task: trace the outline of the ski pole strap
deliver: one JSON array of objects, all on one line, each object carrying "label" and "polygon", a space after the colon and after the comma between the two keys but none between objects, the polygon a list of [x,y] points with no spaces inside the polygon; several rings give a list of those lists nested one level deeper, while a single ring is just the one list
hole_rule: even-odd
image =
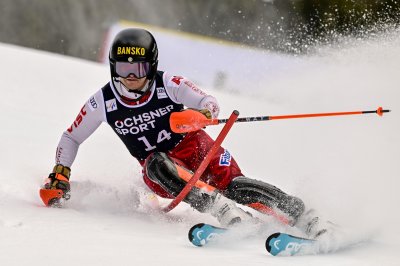
[{"label": "ski pole strap", "polygon": [[199,179],[209,164],[214,155],[217,151],[233,125],[237,118],[240,113],[236,110],[232,112],[232,113],[224,126],[219,134],[210,150],[196,171],[186,185],[178,195],[168,206],[163,209],[164,212],[168,212],[175,208],[186,196],[190,191],[195,184]]}]

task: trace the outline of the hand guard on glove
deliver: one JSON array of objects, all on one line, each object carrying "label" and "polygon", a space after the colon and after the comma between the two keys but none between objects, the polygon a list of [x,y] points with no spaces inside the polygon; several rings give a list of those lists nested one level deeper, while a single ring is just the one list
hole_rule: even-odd
[{"label": "hand guard on glove", "polygon": [[206,109],[199,109],[189,108],[187,109],[193,110],[199,112],[204,115],[207,119],[212,119],[212,114],[210,110]]},{"label": "hand guard on glove", "polygon": [[203,114],[203,115],[209,119],[213,118],[212,117],[212,114],[210,110],[206,109],[201,109],[197,111],[199,111],[199,112]]},{"label": "hand guard on glove", "polygon": [[61,207],[62,201],[70,199],[70,185],[69,181],[70,173],[70,168],[59,164],[53,168],[53,172],[49,174],[49,176],[46,181],[42,189],[40,189],[40,196],[46,206]]}]

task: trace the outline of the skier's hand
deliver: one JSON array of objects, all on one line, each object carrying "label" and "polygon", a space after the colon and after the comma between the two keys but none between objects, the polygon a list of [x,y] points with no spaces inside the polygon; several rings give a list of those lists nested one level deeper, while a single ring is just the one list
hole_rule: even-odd
[{"label": "skier's hand", "polygon": [[69,181],[70,173],[70,168],[58,164],[53,168],[53,172],[49,174],[48,178],[47,178],[43,187],[40,191],[40,195],[46,206],[56,206],[60,205],[60,199],[62,198],[66,200],[70,199],[70,185]]},{"label": "skier's hand", "polygon": [[206,109],[200,109],[188,108],[189,110],[193,110],[199,112],[204,115],[207,119],[211,119],[212,118],[212,114],[210,110]]},{"label": "skier's hand", "polygon": [[209,119],[213,118],[212,117],[212,112],[211,114],[210,110],[206,109],[197,110],[199,111],[199,112],[203,114],[203,115]]},{"label": "skier's hand", "polygon": [[53,172],[49,174],[47,181],[44,186],[45,189],[59,189],[63,191],[64,195],[68,192],[70,191],[70,182],[69,184],[70,171],[71,171],[69,167],[66,167],[62,165],[58,164],[53,168]]}]

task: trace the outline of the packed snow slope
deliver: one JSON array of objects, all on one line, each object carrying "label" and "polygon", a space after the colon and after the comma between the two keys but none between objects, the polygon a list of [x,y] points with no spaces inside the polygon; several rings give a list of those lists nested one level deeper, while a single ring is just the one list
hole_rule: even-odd
[{"label": "packed snow slope", "polygon": [[[264,248],[265,235],[238,241],[202,248],[193,247],[187,239],[187,230],[197,222],[217,223],[215,219],[205,214],[201,214],[182,204],[168,214],[162,215],[156,210],[169,202],[155,198],[143,185],[139,166],[107,125],[103,125],[82,145],[72,169],[72,197],[64,209],[45,208],[39,198],[38,189],[53,167],[55,148],[62,133],[74,120],[83,103],[110,79],[108,66],[33,50],[0,44],[1,131],[0,215],[0,265],[263,265],[400,265],[399,249],[400,223],[399,203],[400,171],[400,120],[398,114],[400,107],[400,32],[394,32],[368,41],[351,41],[339,48],[321,48],[317,55],[295,58],[290,70],[270,76],[265,72],[266,83],[261,87],[252,85],[252,76],[241,76],[249,82],[238,94],[204,88],[219,99],[222,109],[221,117],[227,117],[235,108],[241,112],[241,116],[294,114],[300,113],[371,110],[381,106],[393,111],[379,118],[376,114],[341,117],[317,118],[236,124],[223,144],[234,156],[247,176],[266,181],[302,198],[308,206],[316,209],[323,215],[341,226],[347,233],[331,254],[291,258],[279,258],[268,255]],[[268,226],[270,232],[286,229],[272,221]],[[215,138],[221,126],[206,128]],[[202,64],[201,55],[193,55],[193,65]],[[254,62],[246,67],[256,67],[258,62]]]}]

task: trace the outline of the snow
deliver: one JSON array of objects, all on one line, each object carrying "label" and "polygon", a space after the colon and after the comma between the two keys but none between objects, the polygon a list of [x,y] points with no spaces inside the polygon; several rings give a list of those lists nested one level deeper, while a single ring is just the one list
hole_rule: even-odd
[{"label": "snow", "polygon": [[[128,28],[139,28],[144,27],[152,33],[157,41],[159,52],[159,68],[168,70],[170,72],[189,77],[199,86],[233,92],[237,92],[248,84],[248,79],[242,79],[243,76],[252,77],[251,81],[252,87],[260,87],[272,79],[276,78],[276,75],[282,74],[301,63],[296,58],[279,54],[268,52],[264,50],[235,43],[223,41],[219,39],[170,30],[163,28],[126,21],[119,21],[112,25],[109,29],[102,44],[102,52],[99,59],[102,62],[108,64],[108,52],[115,37],[121,30]],[[195,64],[196,60],[201,60],[202,64]]]},{"label": "snow", "polygon": [[[0,226],[0,265],[280,265],[400,265],[398,237],[400,233],[399,194],[400,125],[397,113],[400,107],[400,33],[396,32],[367,41],[353,41],[341,48],[322,48],[317,55],[294,59],[300,63],[272,76],[265,72],[265,86],[252,86],[251,77],[241,76],[250,85],[241,89],[240,94],[234,94],[221,90],[206,89],[218,98],[222,107],[221,118],[227,117],[235,108],[244,116],[293,114],[298,113],[373,110],[380,106],[393,110],[382,117],[372,115],[286,120],[236,124],[223,144],[237,160],[246,175],[271,183],[290,193],[303,198],[307,205],[316,209],[324,216],[338,224],[348,233],[330,249],[339,251],[321,255],[290,258],[279,258],[268,255],[264,248],[265,235],[234,242],[203,248],[193,247],[187,239],[187,232],[192,225],[198,222],[216,223],[215,219],[206,214],[201,214],[182,204],[168,214],[162,215],[156,210],[169,202],[155,197],[145,187],[141,179],[140,168],[107,125],[103,125],[82,145],[72,170],[72,198],[63,209],[45,208],[39,198],[38,189],[53,166],[55,148],[62,133],[74,120],[84,102],[109,79],[108,66],[30,49],[0,44],[1,76],[0,82],[2,114],[0,120],[1,125]],[[285,229],[271,221],[268,225],[271,231]],[[215,138],[221,126],[206,128]],[[192,63],[202,64],[201,55],[193,55]]]}]

